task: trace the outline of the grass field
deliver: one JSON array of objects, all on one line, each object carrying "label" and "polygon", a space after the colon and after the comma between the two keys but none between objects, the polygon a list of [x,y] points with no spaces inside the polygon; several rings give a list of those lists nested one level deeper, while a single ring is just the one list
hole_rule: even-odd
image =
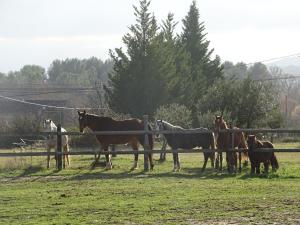
[{"label": "grass field", "polygon": [[[110,171],[105,171],[104,167],[91,168],[92,156],[73,156],[71,168],[58,172],[54,169],[45,170],[46,160],[40,157],[22,159],[6,158],[0,158],[0,224],[193,224],[300,224],[300,153],[277,153],[281,169],[268,175],[254,176],[249,175],[250,168],[244,169],[241,174],[231,175],[225,173],[216,173],[209,167],[204,174],[200,172],[203,158],[203,154],[181,154],[182,170],[176,173],[172,172],[172,156],[167,154],[167,161],[163,163],[156,162],[154,171],[143,173],[142,158],[140,156],[140,168],[132,172],[128,171],[132,164],[132,156],[119,156],[113,159],[114,168]],[[291,143],[287,144],[276,144],[277,148],[287,147],[285,148],[300,147],[300,143]]]}]

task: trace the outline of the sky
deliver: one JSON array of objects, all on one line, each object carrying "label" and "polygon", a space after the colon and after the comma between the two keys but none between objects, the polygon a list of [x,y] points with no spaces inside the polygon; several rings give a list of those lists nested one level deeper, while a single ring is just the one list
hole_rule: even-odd
[{"label": "sky", "polygon": [[[129,31],[127,27],[135,23],[135,17],[133,13],[133,5],[139,6],[139,0],[0,0],[0,72],[16,71],[27,64],[34,64],[48,68],[53,60],[71,58],[88,58],[94,56],[105,60],[109,58],[108,50],[123,46],[122,37]],[[200,13],[200,22],[204,22],[207,34],[207,38],[210,42],[210,48],[214,48],[214,53],[220,56],[222,61],[226,61],[251,63],[267,59],[300,53],[300,1],[294,0],[196,0]],[[153,12],[159,23],[166,18],[169,12],[174,13],[175,20],[179,22],[177,26],[177,33],[182,32],[182,20],[186,15],[193,0],[151,0],[150,11]]]}]

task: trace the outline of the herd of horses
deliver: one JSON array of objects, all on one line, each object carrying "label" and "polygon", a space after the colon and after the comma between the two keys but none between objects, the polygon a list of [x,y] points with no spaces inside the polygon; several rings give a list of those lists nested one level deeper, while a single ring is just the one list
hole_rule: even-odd
[{"label": "herd of horses", "polygon": [[[244,165],[247,165],[249,160],[251,164],[251,173],[260,174],[260,164],[263,163],[264,167],[264,172],[268,174],[269,166],[271,166],[272,170],[276,170],[280,167],[274,152],[258,151],[264,148],[275,148],[271,142],[258,140],[255,135],[249,135],[246,141],[245,134],[238,128],[233,128],[235,132],[226,132],[229,128],[224,120],[222,116],[216,116],[214,121],[215,125],[215,131],[213,132],[206,128],[186,129],[179,126],[175,126],[168,122],[163,120],[157,120],[155,125],[159,135],[163,136],[173,151],[173,160],[174,166],[173,171],[179,171],[181,167],[179,158],[178,149],[191,149],[197,147],[209,150],[203,152],[204,156],[204,163],[201,171],[205,170],[208,160],[210,159],[212,167],[218,170],[222,167],[222,149],[226,154],[227,169],[229,173],[235,173],[239,168],[237,163],[238,159],[238,155],[234,148],[238,148],[243,149],[242,154],[238,154],[243,158]],[[112,118],[90,114],[85,111],[78,111],[79,127],[80,132],[83,133],[86,127],[94,132],[101,131],[144,131],[144,121],[137,119],[115,120]],[[139,145],[153,149],[154,137],[152,134],[148,134],[149,146],[145,146],[145,134],[112,134],[98,135],[97,133],[96,138],[103,150],[107,152],[105,155],[106,161],[106,169],[112,169],[111,155],[109,153],[109,145],[127,144],[131,146],[134,151],[138,151]],[[66,161],[70,165],[70,160],[68,154],[69,149],[68,144],[68,135],[62,135],[62,144],[64,153],[63,162],[63,168]],[[56,125],[49,119],[44,121],[44,130],[50,132],[57,131]],[[47,139],[47,151],[50,152],[50,149],[55,147],[56,143],[56,137],[50,135]],[[136,152],[131,170],[138,168],[138,155]],[[153,158],[153,154],[149,154],[150,169],[152,170],[154,166]],[[49,154],[47,160],[47,168],[49,168],[50,160]],[[150,131],[154,129],[149,125],[147,126]],[[62,133],[67,131],[62,128]]]}]

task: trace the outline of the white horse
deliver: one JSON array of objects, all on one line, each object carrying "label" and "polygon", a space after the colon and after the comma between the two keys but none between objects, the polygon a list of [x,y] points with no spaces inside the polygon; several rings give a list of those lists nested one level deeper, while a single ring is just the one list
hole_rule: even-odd
[{"label": "white horse", "polygon": [[[50,166],[50,151],[52,148],[56,149],[57,145],[57,136],[54,134],[50,134],[47,139],[46,142],[46,146],[48,154],[47,157],[47,168],[51,167]],[[44,131],[47,132],[57,132],[57,127],[52,120],[48,119],[46,119],[43,124]],[[69,140],[67,135],[62,135],[62,142],[63,152],[67,153],[68,151],[69,153],[69,146],[68,142]],[[68,165],[70,165],[70,161],[68,153],[63,156],[63,166],[65,169],[65,161],[67,160]],[[61,128],[61,132],[65,132],[67,131],[63,128]]]}]

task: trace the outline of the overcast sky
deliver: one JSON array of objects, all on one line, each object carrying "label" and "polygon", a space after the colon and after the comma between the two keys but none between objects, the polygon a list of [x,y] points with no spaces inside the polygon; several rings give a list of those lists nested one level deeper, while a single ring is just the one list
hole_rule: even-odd
[{"label": "overcast sky", "polygon": [[[135,22],[132,5],[138,5],[139,0],[0,0],[0,72],[7,72],[13,70],[19,70],[24,64],[36,64],[48,68],[53,59],[80,58],[95,56],[104,60],[108,58],[108,50],[122,46],[121,38],[128,30],[128,26]],[[243,61],[248,63],[281,56],[300,53],[300,0],[294,0],[197,0],[197,5],[200,11],[200,20],[205,23],[207,37],[211,42],[210,47],[215,49],[215,54],[219,55],[223,61],[227,60],[235,62]],[[187,13],[192,0],[152,0],[150,9],[159,21],[164,20],[169,12],[173,12],[178,23],[177,31],[181,32],[182,20]]]}]

